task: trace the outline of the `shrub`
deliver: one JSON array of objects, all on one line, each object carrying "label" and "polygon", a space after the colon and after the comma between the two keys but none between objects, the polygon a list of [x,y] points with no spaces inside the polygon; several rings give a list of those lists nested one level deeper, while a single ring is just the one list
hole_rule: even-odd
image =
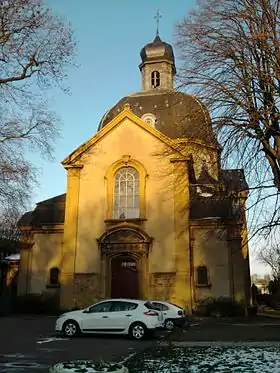
[{"label": "shrub", "polygon": [[249,317],[253,317],[257,315],[258,311],[258,307],[256,306],[252,306],[254,307],[248,307],[247,309],[247,313]]},{"label": "shrub", "polygon": [[59,308],[59,296],[56,294],[47,294],[47,292],[40,294],[27,294],[23,296],[18,296],[15,303],[14,308],[14,312],[20,313],[37,314],[50,314],[57,313]]},{"label": "shrub", "polygon": [[274,294],[258,294],[257,297],[257,303],[260,305],[264,305],[271,308],[276,308],[277,306],[277,296]]},{"label": "shrub", "polygon": [[196,307],[195,314],[199,316],[210,317],[214,316],[216,317],[220,316],[221,317],[236,317],[245,315],[245,310],[243,305],[227,297],[221,297],[217,298],[208,298],[199,302]]}]

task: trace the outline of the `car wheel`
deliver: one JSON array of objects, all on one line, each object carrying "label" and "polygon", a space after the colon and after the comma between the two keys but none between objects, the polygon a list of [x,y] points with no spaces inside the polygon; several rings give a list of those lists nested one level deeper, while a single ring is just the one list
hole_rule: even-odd
[{"label": "car wheel", "polygon": [[76,336],[80,333],[80,329],[78,323],[76,321],[72,320],[69,320],[65,322],[63,326],[63,333],[65,337],[72,337]]},{"label": "car wheel", "polygon": [[175,326],[174,321],[170,320],[172,319],[167,319],[165,322],[165,328],[168,330],[172,330]]},{"label": "car wheel", "polygon": [[145,338],[147,334],[147,329],[145,325],[139,322],[136,322],[130,326],[129,332],[129,336],[134,339],[140,340]]}]

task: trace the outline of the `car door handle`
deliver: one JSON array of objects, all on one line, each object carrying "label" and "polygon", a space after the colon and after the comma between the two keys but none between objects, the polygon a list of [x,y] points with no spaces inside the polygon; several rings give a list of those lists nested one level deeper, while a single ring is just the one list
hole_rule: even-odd
[{"label": "car door handle", "polygon": [[126,317],[131,317],[133,315],[127,314]]},{"label": "car door handle", "polygon": [[108,316],[104,316],[101,318],[108,318]]}]

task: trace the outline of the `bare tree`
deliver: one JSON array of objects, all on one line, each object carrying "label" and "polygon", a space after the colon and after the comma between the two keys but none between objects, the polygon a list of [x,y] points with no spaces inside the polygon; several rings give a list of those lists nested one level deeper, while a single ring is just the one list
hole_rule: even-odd
[{"label": "bare tree", "polygon": [[280,246],[276,244],[272,244],[274,245],[268,246],[259,251],[259,258],[260,262],[269,267],[272,273],[274,280],[279,281],[280,281]]},{"label": "bare tree", "polygon": [[20,232],[18,229],[17,224],[19,219],[22,214],[22,211],[10,207],[7,209],[1,211],[0,216],[0,261],[7,255],[12,252],[16,252],[19,248],[20,238]]},{"label": "bare tree", "polygon": [[6,207],[24,205],[29,199],[36,176],[36,171],[32,164],[28,155],[38,152],[43,156],[51,157],[55,140],[58,134],[58,119],[54,113],[49,110],[45,97],[46,90],[54,86],[62,87],[62,83],[66,75],[66,67],[72,63],[75,45],[71,28],[61,19],[44,6],[42,0],[0,0],[0,7],[0,205]]},{"label": "bare tree", "polygon": [[267,227],[269,232],[272,228],[279,225],[280,220],[279,203],[280,181],[280,134],[279,121],[280,69],[280,40],[279,36],[280,14],[280,0],[203,0],[177,27],[177,45],[182,61],[182,68],[179,74],[179,84],[193,93],[198,95],[211,111],[213,123],[217,131],[219,140],[223,147],[223,152],[228,166],[245,169],[251,192],[249,211],[252,208],[251,220],[256,221],[255,232]]}]

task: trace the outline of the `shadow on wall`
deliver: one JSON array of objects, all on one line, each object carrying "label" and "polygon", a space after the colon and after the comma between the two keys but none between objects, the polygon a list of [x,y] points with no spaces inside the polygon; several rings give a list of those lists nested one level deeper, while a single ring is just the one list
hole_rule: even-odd
[{"label": "shadow on wall", "polygon": [[[9,264],[5,272],[3,282],[3,290],[0,299],[0,315],[8,315],[13,313],[50,314],[56,314],[59,310],[59,296],[60,292],[59,285],[59,270],[57,267],[57,280],[54,285],[53,280],[50,275],[53,271],[54,267],[52,267],[54,263],[59,263],[60,267],[61,255],[60,250],[57,250],[54,256],[52,251],[43,252],[45,245],[43,245],[41,252],[36,251],[36,255],[41,259],[32,261],[33,268],[23,272],[22,276],[19,275],[20,264],[15,265]],[[46,234],[46,239],[45,244],[49,243],[48,235]],[[29,293],[28,291],[32,290],[33,287],[33,293]],[[18,295],[18,290],[20,290],[21,295]],[[40,289],[38,292],[38,285],[39,284]],[[23,283],[19,283],[19,281],[23,281]],[[24,254],[22,258],[24,261]]]},{"label": "shadow on wall", "polygon": [[18,267],[11,276],[10,274],[8,279],[6,275],[3,285],[2,292],[0,298],[0,316],[7,316],[13,314],[20,314],[24,313],[31,314],[59,314],[59,287],[51,289],[44,290],[39,294],[32,294],[32,293],[19,296],[17,295],[18,279]]}]

